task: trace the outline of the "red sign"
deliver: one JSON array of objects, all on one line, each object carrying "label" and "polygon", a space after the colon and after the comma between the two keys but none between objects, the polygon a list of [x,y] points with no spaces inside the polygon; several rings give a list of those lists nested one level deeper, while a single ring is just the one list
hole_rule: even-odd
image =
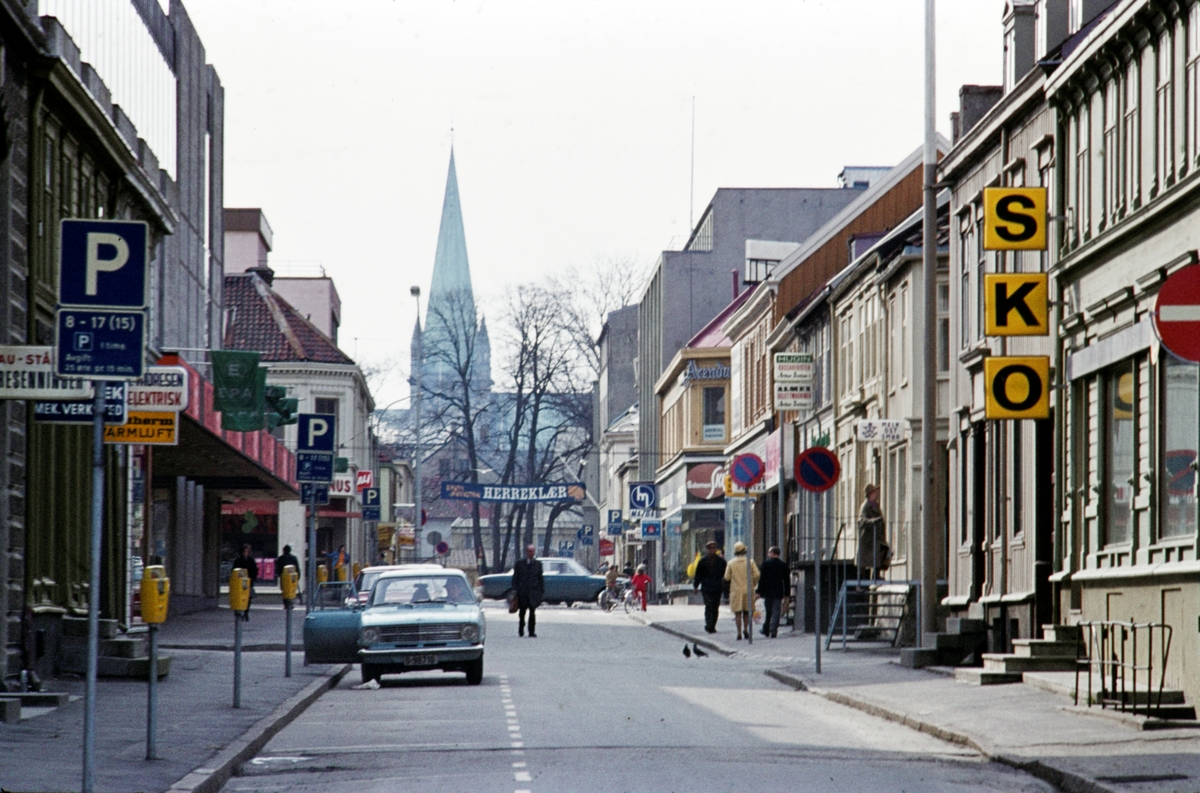
[{"label": "red sign", "polygon": [[725,469],[720,463],[702,463],[691,466],[688,470],[686,481],[686,487],[688,494],[699,500],[708,501],[723,498]]},{"label": "red sign", "polygon": [[1157,296],[1154,316],[1156,329],[1163,345],[1176,356],[1192,362],[1200,362],[1200,264],[1193,264],[1185,267],[1170,276],[1163,284]]},{"label": "red sign", "polygon": [[361,492],[365,489],[370,488],[374,486],[372,470],[358,470],[356,476],[356,491]]},{"label": "red sign", "polygon": [[765,469],[763,459],[752,453],[740,454],[735,458],[731,467],[731,476],[734,482],[739,488],[746,490],[761,481],[764,475]]},{"label": "red sign", "polygon": [[615,547],[612,540],[605,538],[600,538],[599,543],[599,556],[612,556],[615,552]]},{"label": "red sign", "polygon": [[812,447],[798,454],[795,463],[795,474],[798,485],[809,492],[819,493],[829,489],[836,483],[840,475],[840,463],[835,454],[826,448],[818,447]]}]

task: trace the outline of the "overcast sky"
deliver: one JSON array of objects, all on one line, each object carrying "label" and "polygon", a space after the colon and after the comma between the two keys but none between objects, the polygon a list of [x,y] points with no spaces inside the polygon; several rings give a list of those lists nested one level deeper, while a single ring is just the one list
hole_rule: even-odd
[{"label": "overcast sky", "polygon": [[[375,394],[379,408],[405,395],[409,343],[415,315],[410,285],[428,291],[453,132],[468,249],[475,289],[485,314],[508,287],[569,267],[585,268],[601,257],[626,256],[650,264],[661,250],[679,247],[717,187],[832,187],[844,165],[893,165],[921,144],[923,0],[602,0],[471,0],[184,0],[225,89],[225,205],[263,208],[275,234],[271,263],[282,274],[319,263],[335,280],[343,305],[340,345],[365,365],[396,359],[401,366]],[[938,10],[938,125],[947,137],[960,84],[1001,81],[1003,0],[940,0]],[[689,190],[693,96],[695,100],[695,184],[690,208]]]}]

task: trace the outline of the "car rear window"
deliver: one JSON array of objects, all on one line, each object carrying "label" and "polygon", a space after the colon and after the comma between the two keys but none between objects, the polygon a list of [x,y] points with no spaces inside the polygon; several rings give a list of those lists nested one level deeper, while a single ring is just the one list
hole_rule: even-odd
[{"label": "car rear window", "polygon": [[476,600],[466,580],[460,576],[452,575],[426,575],[383,578],[378,581],[372,593],[371,605],[413,605],[423,603],[445,603],[461,605],[474,604]]}]

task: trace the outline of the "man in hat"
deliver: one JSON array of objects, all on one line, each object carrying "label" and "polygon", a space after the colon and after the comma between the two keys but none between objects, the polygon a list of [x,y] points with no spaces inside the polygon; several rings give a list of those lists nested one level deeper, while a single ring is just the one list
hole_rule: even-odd
[{"label": "man in hat", "polygon": [[705,630],[709,633],[715,633],[720,603],[724,586],[724,580],[727,563],[717,552],[719,547],[715,541],[709,541],[706,545],[707,555],[700,559],[696,565],[693,588],[701,591],[705,606]]},{"label": "man in hat", "polygon": [[858,544],[857,563],[860,577],[873,580],[880,577],[882,572],[890,566],[891,550],[886,541],[886,528],[883,514],[878,503],[880,490],[876,484],[867,484],[864,493],[865,499],[861,507],[858,522]]}]

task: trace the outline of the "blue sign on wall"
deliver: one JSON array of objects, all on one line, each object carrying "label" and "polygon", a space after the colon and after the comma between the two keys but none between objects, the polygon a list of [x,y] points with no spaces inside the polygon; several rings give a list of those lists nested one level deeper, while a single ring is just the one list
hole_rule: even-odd
[{"label": "blue sign on wall", "polygon": [[81,309],[59,309],[57,315],[56,373],[61,376],[95,379],[140,379],[143,375],[145,339],[145,314],[140,311],[101,311]]},{"label": "blue sign on wall", "polygon": [[59,302],[61,306],[140,310],[146,308],[148,242],[147,223],[137,221],[90,220],[62,220],[60,229]]},{"label": "blue sign on wall", "polygon": [[663,522],[659,519],[641,520],[641,534],[644,539],[660,539],[662,536],[662,528]]}]

